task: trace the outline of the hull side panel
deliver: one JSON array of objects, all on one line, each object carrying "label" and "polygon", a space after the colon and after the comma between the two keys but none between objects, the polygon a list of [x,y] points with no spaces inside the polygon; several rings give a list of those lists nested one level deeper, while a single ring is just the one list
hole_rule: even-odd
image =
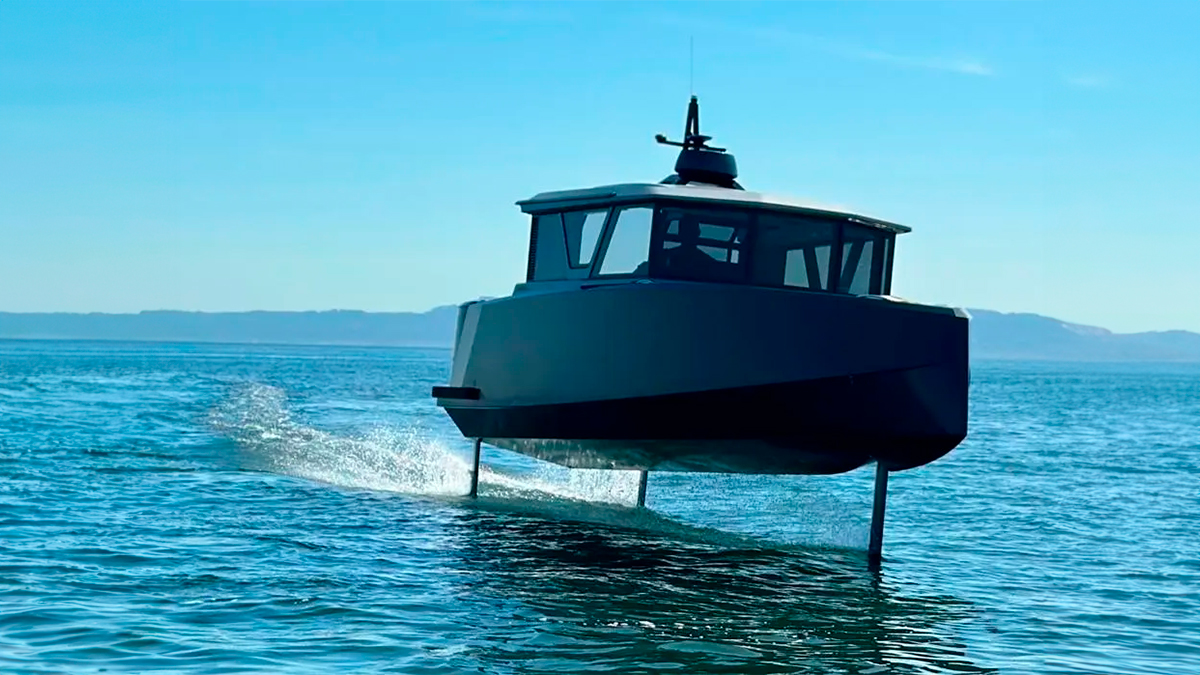
[{"label": "hull side panel", "polygon": [[464,307],[464,327],[456,341],[451,386],[479,389],[478,401],[439,399],[463,434],[547,460],[574,467],[769,473],[837,473],[880,459],[898,470],[931,462],[956,446],[967,434],[967,320],[950,310],[851,296],[723,285],[657,283],[602,286],[565,292],[520,294]]},{"label": "hull side panel", "polygon": [[925,464],[945,455],[962,440],[964,432],[942,426],[931,411],[930,394],[940,396],[951,386],[934,381],[948,377],[945,369],[927,368],[917,372],[903,371],[703,392],[589,402],[503,407],[468,406],[448,408],[449,414],[466,436],[486,438],[490,443],[569,467],[746,473],[835,473],[851,470],[873,460],[885,461],[895,471]]}]

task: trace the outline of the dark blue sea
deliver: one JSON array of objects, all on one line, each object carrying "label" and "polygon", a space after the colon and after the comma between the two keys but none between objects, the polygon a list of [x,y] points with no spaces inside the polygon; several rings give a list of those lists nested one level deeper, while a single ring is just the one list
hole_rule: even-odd
[{"label": "dark blue sea", "polygon": [[973,368],[970,439],[938,463],[892,476],[884,564],[875,574],[866,562],[872,469],[836,476],[788,477],[651,474],[648,512],[631,509],[637,478],[626,472],[572,471],[487,449],[480,500],[467,500],[469,446],[429,397],[430,386],[446,381],[450,353],[439,350],[0,341],[0,673],[39,673],[979,673],[1200,674],[1200,366],[979,362]]}]

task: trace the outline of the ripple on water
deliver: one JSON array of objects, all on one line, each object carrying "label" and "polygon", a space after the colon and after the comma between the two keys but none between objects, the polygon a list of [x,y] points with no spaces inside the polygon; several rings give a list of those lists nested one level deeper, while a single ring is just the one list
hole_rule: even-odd
[{"label": "ripple on water", "polygon": [[611,472],[567,472],[489,450],[480,500],[465,500],[467,448],[426,394],[448,371],[445,351],[0,342],[0,672],[457,672],[1018,673],[1194,674],[1200,631],[1200,551],[1192,526],[1200,517],[1194,474],[1200,466],[1200,370],[1131,366],[1109,371],[1059,364],[977,364],[974,368],[971,439],[940,463],[893,477],[883,575],[870,574],[862,558],[871,476],[805,477],[652,476],[651,511],[630,510],[635,477]]}]

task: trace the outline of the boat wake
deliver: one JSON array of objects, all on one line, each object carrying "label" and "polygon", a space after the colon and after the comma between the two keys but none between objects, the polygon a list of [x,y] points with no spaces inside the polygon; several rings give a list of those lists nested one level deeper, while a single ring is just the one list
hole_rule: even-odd
[{"label": "boat wake", "polygon": [[505,512],[638,530],[698,543],[753,548],[778,548],[780,544],[745,535],[683,523],[648,509],[633,508],[637,489],[637,472],[567,469],[555,466],[542,466],[522,471],[482,465],[478,500],[467,499],[471,470],[465,441],[461,450],[453,450],[447,443],[413,428],[378,427],[356,435],[338,435],[297,422],[287,405],[283,389],[255,383],[242,387],[210,412],[210,427],[237,445],[241,468],[297,477],[342,487],[399,493],[452,502],[494,512]]},{"label": "boat wake", "polygon": [[243,468],[299,477],[345,487],[425,495],[445,495],[463,493],[469,482],[469,465],[436,442],[419,436],[416,431],[381,427],[356,436],[340,436],[297,422],[287,408],[285,391],[258,383],[243,387],[211,411],[209,423],[218,433],[234,441],[240,452],[240,463]]}]

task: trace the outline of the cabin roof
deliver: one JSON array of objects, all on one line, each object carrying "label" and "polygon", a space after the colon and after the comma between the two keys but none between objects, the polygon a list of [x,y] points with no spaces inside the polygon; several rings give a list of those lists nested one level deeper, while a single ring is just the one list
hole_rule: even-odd
[{"label": "cabin roof", "polygon": [[741,190],[698,184],[629,183],[540,193],[531,198],[517,202],[524,212],[534,214],[593,205],[607,205],[661,199],[701,202],[718,205],[785,212],[847,220],[895,233],[911,232],[909,227],[833,207],[801,202],[794,199]]}]

